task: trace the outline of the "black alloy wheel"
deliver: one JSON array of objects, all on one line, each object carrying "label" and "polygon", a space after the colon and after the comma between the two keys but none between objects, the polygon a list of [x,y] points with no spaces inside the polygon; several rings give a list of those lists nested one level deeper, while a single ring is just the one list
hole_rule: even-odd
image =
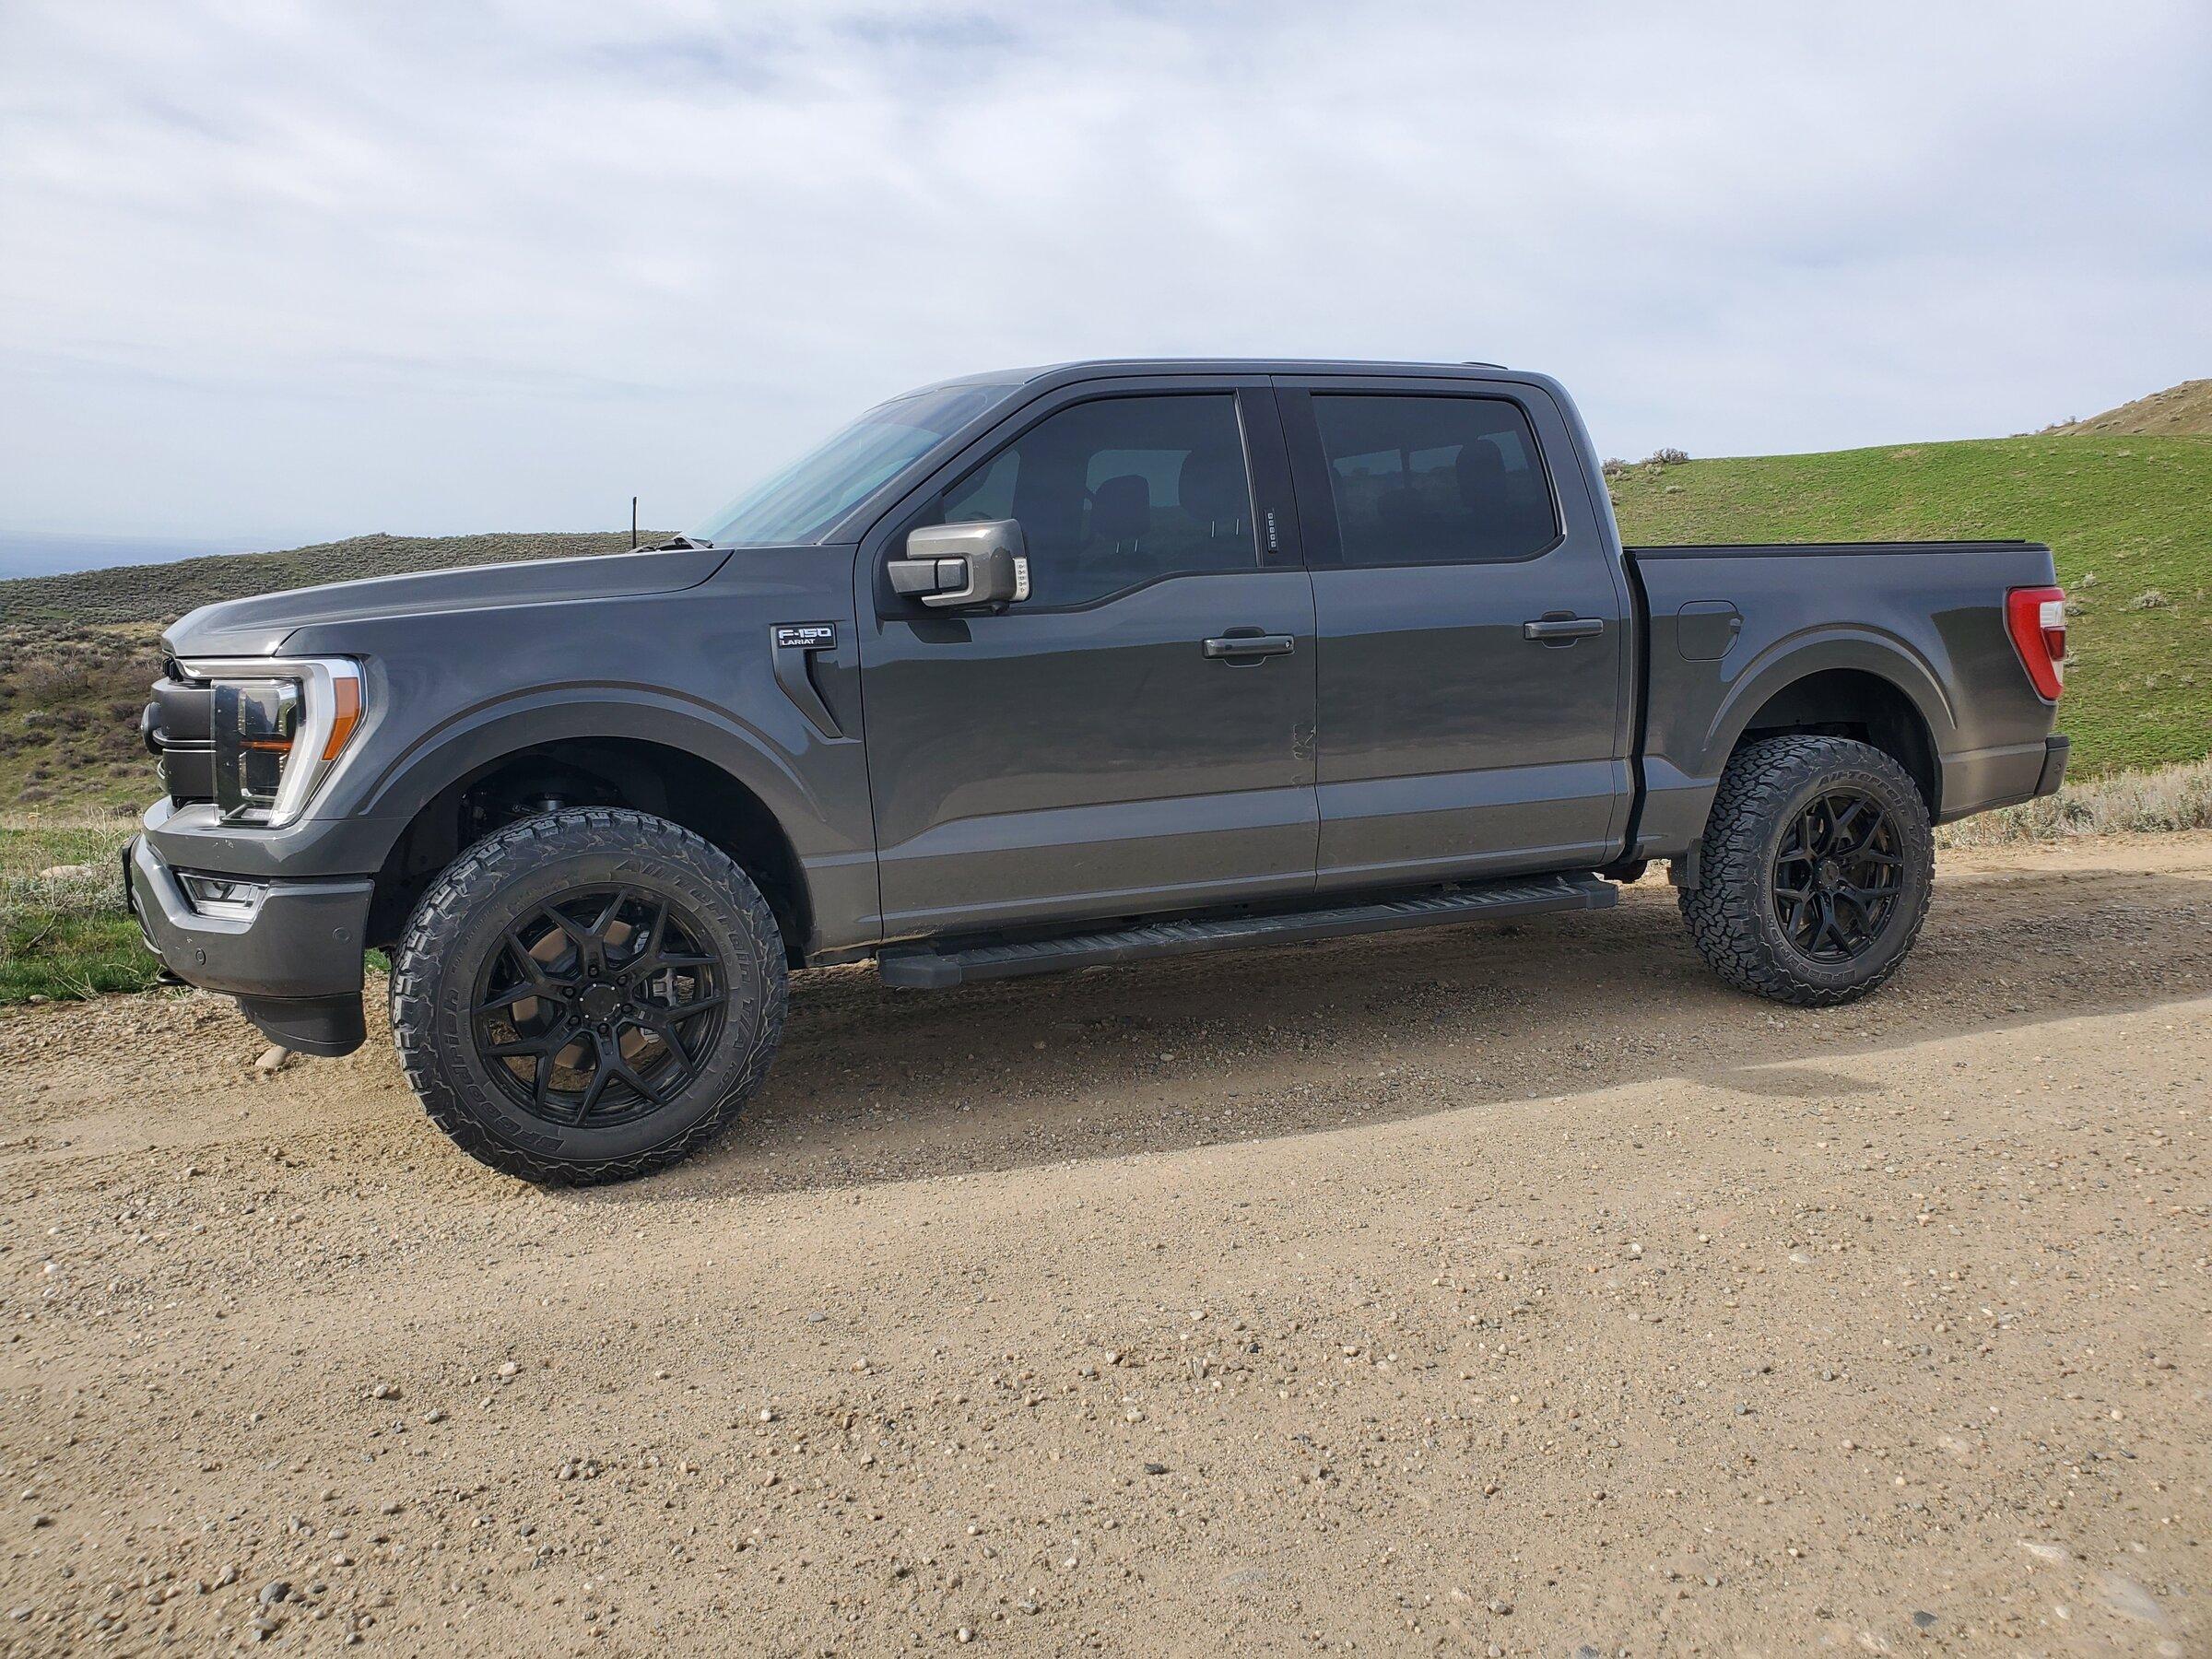
[{"label": "black alloy wheel", "polygon": [[473,1035],[487,1071],[524,1110],[554,1124],[608,1126],[661,1107],[706,1065],[723,1035],[726,971],[700,924],[673,900],[644,888],[589,886],[560,893],[510,927],[479,972],[472,1016]]},{"label": "black alloy wheel", "polygon": [[1771,891],[1784,938],[1809,959],[1827,966],[1846,962],[1872,948],[1901,908],[1905,858],[1901,837],[1880,801],[1864,789],[1844,788],[1822,792],[1804,806],[1785,833],[1773,861]]}]

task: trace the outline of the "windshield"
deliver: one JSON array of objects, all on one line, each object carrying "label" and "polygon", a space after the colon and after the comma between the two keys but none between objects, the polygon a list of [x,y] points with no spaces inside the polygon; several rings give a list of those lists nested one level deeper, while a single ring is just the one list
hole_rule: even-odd
[{"label": "windshield", "polygon": [[870,410],[790,465],[766,477],[689,533],[694,540],[727,546],[774,546],[808,542],[822,534],[847,511],[999,399],[1011,386],[993,383],[938,387],[896,398]]}]

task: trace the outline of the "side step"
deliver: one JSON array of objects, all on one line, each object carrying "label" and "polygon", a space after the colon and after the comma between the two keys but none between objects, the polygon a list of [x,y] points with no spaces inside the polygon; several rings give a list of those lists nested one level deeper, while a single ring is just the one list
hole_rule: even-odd
[{"label": "side step", "polygon": [[1619,889],[1592,874],[1502,880],[1410,897],[1271,914],[1153,923],[1119,929],[1014,943],[986,944],[961,948],[922,946],[893,947],[877,959],[883,982],[907,988],[944,988],[968,982],[1228,948],[1280,944],[1549,912],[1612,908]]}]

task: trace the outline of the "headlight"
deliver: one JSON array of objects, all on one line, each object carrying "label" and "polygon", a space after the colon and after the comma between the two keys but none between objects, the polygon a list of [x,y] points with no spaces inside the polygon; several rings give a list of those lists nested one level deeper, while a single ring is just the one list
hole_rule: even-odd
[{"label": "headlight", "polygon": [[180,665],[188,675],[211,685],[214,794],[224,821],[276,827],[296,820],[331,772],[364,718],[362,682],[358,664],[343,659],[197,661]]}]

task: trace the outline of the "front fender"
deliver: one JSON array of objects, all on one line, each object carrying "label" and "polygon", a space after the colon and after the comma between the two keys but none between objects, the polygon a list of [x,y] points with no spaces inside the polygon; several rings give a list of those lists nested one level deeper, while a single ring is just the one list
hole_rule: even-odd
[{"label": "front fender", "polygon": [[[367,720],[304,819],[276,831],[219,826],[211,805],[182,807],[147,826],[168,857],[189,867],[247,876],[375,876],[418,812],[453,784],[521,749],[581,738],[650,743],[706,761],[751,794],[773,818],[799,863],[820,948],[871,942],[880,934],[856,644],[851,634],[851,548],[752,549],[702,584],[678,594],[624,594],[397,617],[358,618],[300,629],[283,642],[287,653],[355,656],[367,677]],[[830,624],[835,642],[806,653],[815,719],[828,713],[826,735],[778,679],[776,629],[792,623]]]},{"label": "front fender", "polygon": [[808,845],[837,841],[831,810],[807,782],[800,763],[776,740],[809,742],[794,731],[771,736],[725,710],[665,689],[612,681],[576,680],[531,688],[457,712],[425,732],[361,782],[349,811],[378,819],[408,819],[445,788],[507,756],[532,746],[584,738],[629,739],[686,750],[718,767],[762,800],[803,854]]}]

